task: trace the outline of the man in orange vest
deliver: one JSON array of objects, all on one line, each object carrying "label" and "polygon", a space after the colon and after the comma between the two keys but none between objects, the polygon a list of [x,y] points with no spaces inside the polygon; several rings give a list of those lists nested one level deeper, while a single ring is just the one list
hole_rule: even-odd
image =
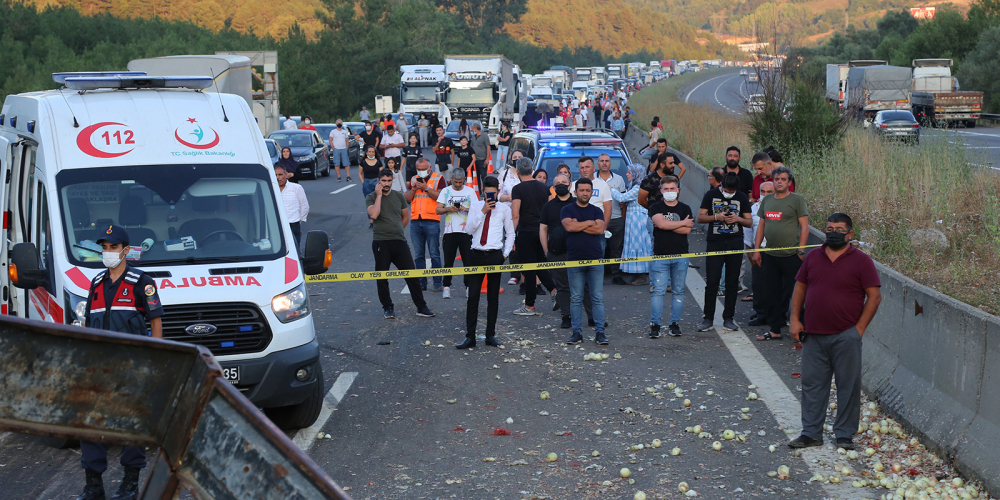
[{"label": "man in orange vest", "polygon": [[[427,159],[421,158],[416,163],[417,175],[412,177],[410,184],[411,188],[404,193],[406,201],[411,204],[411,218],[410,227],[412,244],[414,245],[414,257],[416,269],[426,269],[425,249],[429,250],[432,268],[442,268],[439,245],[440,229],[440,216],[436,212],[439,193],[446,183],[440,174],[432,171],[430,163]],[[435,275],[433,291],[439,291],[443,290],[442,277]],[[426,277],[421,277],[420,281],[421,291],[428,290]]]}]

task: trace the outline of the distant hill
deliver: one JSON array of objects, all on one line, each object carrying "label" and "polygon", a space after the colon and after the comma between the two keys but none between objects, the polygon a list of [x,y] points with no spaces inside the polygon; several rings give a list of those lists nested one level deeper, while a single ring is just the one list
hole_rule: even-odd
[{"label": "distant hill", "polygon": [[675,59],[703,58],[722,53],[738,55],[732,46],[725,45],[710,35],[698,33],[695,29],[666,13],[649,8],[620,2],[609,2],[601,0],[528,0],[528,11],[517,24],[507,25],[507,30],[515,39],[542,46],[575,48],[589,45],[604,54],[613,56],[645,50],[651,53],[661,53],[665,57]]}]

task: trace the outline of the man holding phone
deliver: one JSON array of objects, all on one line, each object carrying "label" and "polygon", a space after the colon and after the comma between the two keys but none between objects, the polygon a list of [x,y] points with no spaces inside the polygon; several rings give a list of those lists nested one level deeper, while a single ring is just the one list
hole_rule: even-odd
[{"label": "man holding phone", "polygon": [[[445,189],[441,190],[437,200],[437,214],[445,216],[444,236],[442,241],[444,262],[444,267],[452,267],[455,261],[456,251],[460,254],[463,262],[468,263],[471,258],[471,250],[472,236],[465,232],[469,210],[473,202],[478,201],[478,197],[474,189],[466,185],[466,175],[462,169],[451,169],[447,175],[451,182]],[[447,299],[451,298],[451,292],[452,276],[448,275],[443,278],[443,291],[442,298]],[[463,278],[467,298],[470,284],[470,277],[466,274]]]},{"label": "man holding phone", "polygon": [[[499,182],[496,177],[483,178],[484,192],[484,201],[475,201],[469,209],[465,232],[472,236],[470,266],[501,266],[513,248],[515,236],[511,209],[505,205],[497,203]],[[500,272],[486,273],[487,287],[487,306],[486,345],[499,347],[503,344],[495,338],[495,328],[499,305]],[[465,341],[454,346],[458,349],[468,349],[476,346],[476,331],[478,319],[481,289],[478,285],[469,287],[466,316],[467,330]],[[471,284],[481,283],[483,279],[483,272],[468,276]]]},{"label": "man holding phone", "polygon": [[[708,191],[703,198],[696,222],[708,224],[706,252],[743,250],[743,229],[752,226],[749,197],[740,190],[740,179],[735,173],[725,173],[719,187]],[[738,283],[742,254],[706,257],[706,283],[703,316],[705,320],[696,328],[699,333],[713,328],[716,309],[717,296],[724,266],[725,268],[725,301],[723,315],[723,328],[732,331],[739,330],[738,325],[733,321],[739,288]]]}]

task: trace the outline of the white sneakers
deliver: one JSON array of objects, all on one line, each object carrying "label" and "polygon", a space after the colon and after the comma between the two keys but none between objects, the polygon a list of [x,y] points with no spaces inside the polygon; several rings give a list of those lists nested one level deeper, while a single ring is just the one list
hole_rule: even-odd
[{"label": "white sneakers", "polygon": [[449,299],[451,298],[450,287],[445,286],[443,289],[442,294],[442,298],[445,299]]}]

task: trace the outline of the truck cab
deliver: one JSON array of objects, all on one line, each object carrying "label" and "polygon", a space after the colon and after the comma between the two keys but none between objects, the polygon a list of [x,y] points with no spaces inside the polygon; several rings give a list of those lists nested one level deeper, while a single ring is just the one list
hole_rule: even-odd
[{"label": "truck cab", "polygon": [[62,89],[6,96],[0,116],[0,169],[7,180],[0,190],[8,245],[0,247],[0,285],[3,291],[2,313],[43,321],[83,325],[91,283],[104,269],[99,241],[112,224],[124,227],[129,235],[128,265],[143,271],[156,283],[165,313],[162,320],[164,338],[206,346],[218,360],[228,380],[282,428],[306,428],[316,420],[325,392],[317,342],[304,275],[324,273],[330,262],[328,236],[320,231],[308,234],[301,259],[281,201],[268,151],[247,102],[237,95],[201,92],[213,85],[213,77],[149,77],[140,72],[123,73],[60,73],[53,76]]},{"label": "truck cab", "polygon": [[445,74],[443,65],[405,65],[400,67],[399,104],[400,112],[404,113],[421,114],[437,116],[442,125],[447,125],[450,121],[450,114],[447,108],[441,106],[441,98],[446,88],[447,79]]}]

